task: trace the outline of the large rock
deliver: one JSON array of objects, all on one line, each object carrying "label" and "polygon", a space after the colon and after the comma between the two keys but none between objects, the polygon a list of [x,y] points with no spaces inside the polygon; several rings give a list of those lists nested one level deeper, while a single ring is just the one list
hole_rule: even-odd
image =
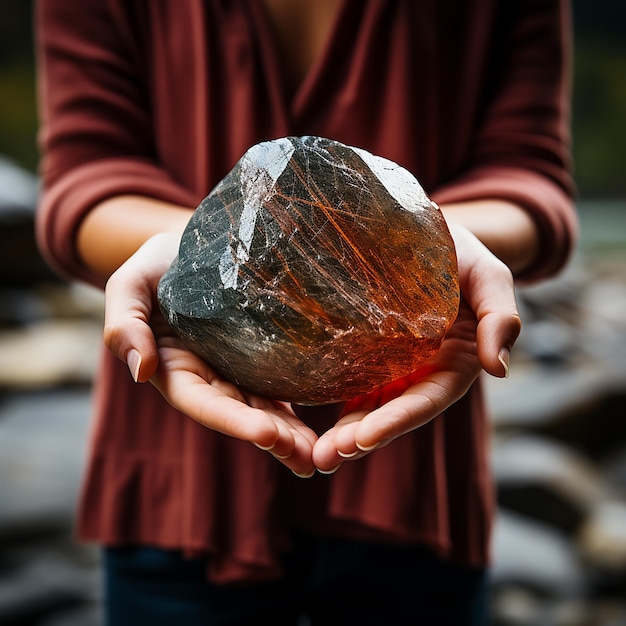
[{"label": "large rock", "polygon": [[498,500],[500,505],[567,532],[574,532],[599,503],[615,496],[614,492],[597,468],[576,450],[557,441],[530,434],[497,436],[493,450],[492,463],[498,489]]},{"label": "large rock", "polygon": [[626,583],[626,500],[608,500],[600,502],[593,510],[580,530],[579,541],[582,551],[588,562],[597,568],[619,572]]},{"label": "large rock", "polygon": [[562,598],[580,598],[587,592],[589,583],[580,558],[567,535],[549,526],[522,515],[500,510],[495,525],[493,541],[493,561],[491,575],[491,582],[494,589],[506,586],[522,587],[538,591],[543,597]]},{"label": "large rock", "polygon": [[457,314],[459,295],[455,250],[443,217],[412,175],[393,162],[330,140],[313,137],[289,137],[253,146],[199,207],[183,235],[177,260],[161,280],[158,299],[169,322],[197,353],[229,379],[256,393],[301,404],[326,404],[359,396],[414,371],[422,362],[436,351]]}]

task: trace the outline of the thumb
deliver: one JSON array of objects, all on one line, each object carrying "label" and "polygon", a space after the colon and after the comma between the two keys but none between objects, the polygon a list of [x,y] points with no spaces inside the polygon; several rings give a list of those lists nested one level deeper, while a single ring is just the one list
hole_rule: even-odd
[{"label": "thumb", "polygon": [[105,292],[105,313],[103,335],[105,346],[118,358],[126,363],[135,382],[144,382],[150,379],[158,367],[158,354],[156,340],[149,322],[152,310],[152,295],[148,287],[130,273],[120,269],[108,280]]},{"label": "thumb", "polygon": [[150,379],[156,371],[159,362],[156,338],[150,324],[156,299],[156,290],[160,277],[169,265],[175,252],[174,244],[177,240],[169,236],[161,235],[150,239],[110,276],[105,289],[105,312],[103,336],[105,345],[113,354],[126,363],[135,382],[144,382]]},{"label": "thumb", "polygon": [[463,230],[455,230],[455,244],[464,252],[459,257],[459,278],[462,295],[473,311],[477,321],[477,352],[480,363],[484,370],[495,377],[507,377],[509,353],[521,330],[521,321],[518,311],[515,295],[514,278],[509,268],[486,248],[476,237]]}]

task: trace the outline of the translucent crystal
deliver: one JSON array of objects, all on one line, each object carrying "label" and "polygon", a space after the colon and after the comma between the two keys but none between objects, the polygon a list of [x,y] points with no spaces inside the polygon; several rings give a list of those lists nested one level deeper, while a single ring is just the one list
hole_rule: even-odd
[{"label": "translucent crystal", "polygon": [[334,403],[366,393],[412,372],[437,350],[458,312],[459,294],[455,249],[442,214],[410,173],[393,162],[331,140],[315,137],[290,137],[262,143],[251,148],[199,206],[183,234],[177,259],[159,282],[158,299],[167,320],[189,347],[227,378],[246,389],[277,399],[308,405]]}]

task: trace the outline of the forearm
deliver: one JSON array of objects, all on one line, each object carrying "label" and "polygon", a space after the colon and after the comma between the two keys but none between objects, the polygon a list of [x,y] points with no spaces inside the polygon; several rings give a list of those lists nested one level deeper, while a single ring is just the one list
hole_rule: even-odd
[{"label": "forearm", "polygon": [[[192,209],[141,196],[118,196],[105,201],[94,208],[81,223],[78,235],[78,250],[85,264],[106,279],[152,235],[161,232],[174,232],[181,235],[192,214]],[[538,252],[538,232],[532,219],[523,209],[512,203],[496,200],[486,200],[442,205],[441,209],[448,222],[460,224],[472,232],[515,273],[520,272],[532,262]]]},{"label": "forearm", "polygon": [[173,232],[181,235],[192,214],[193,209],[142,196],[118,196],[107,200],[94,207],[81,223],[77,237],[78,251],[85,265],[106,279],[152,235],[162,232]]},{"label": "forearm", "polygon": [[516,274],[521,273],[534,261],[539,251],[539,233],[531,216],[522,208],[510,202],[498,200],[482,200],[442,205],[441,209],[448,222],[460,224],[468,229]]}]

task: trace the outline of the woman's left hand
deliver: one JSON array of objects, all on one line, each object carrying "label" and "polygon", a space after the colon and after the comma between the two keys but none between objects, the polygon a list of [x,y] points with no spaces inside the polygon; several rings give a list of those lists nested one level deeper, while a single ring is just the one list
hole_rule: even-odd
[{"label": "woman's left hand", "polygon": [[422,365],[418,371],[379,390],[347,402],[337,423],[320,437],[313,447],[313,462],[318,469],[325,472],[333,471],[348,459],[355,460],[430,421],[463,396],[483,369],[496,377],[508,376],[509,352],[521,329],[521,324],[515,300],[513,278],[509,268],[496,257],[473,235],[464,227],[450,226],[458,255],[461,302],[458,317],[445,338],[438,353]]}]

